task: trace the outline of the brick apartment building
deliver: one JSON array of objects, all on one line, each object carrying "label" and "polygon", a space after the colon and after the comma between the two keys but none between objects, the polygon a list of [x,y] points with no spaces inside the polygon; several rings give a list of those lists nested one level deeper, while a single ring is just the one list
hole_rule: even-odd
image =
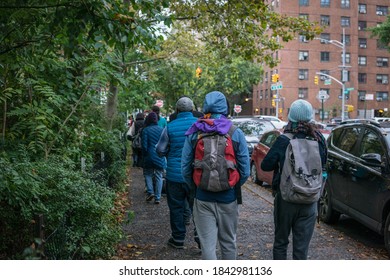
[{"label": "brick apartment building", "polygon": [[[371,32],[366,30],[386,20],[389,13],[390,0],[274,0],[268,2],[275,11],[291,16],[304,17],[311,21],[320,23],[324,28],[323,33],[315,40],[307,41],[304,36],[300,36],[294,40],[285,44],[284,48],[273,55],[281,61],[279,65],[273,69],[265,68],[262,81],[254,87],[250,103],[245,106],[249,111],[244,114],[277,115],[286,121],[291,102],[301,98],[309,101],[315,109],[315,120],[327,122],[332,117],[340,117],[342,113],[342,88],[345,87],[344,111],[345,117],[354,118],[370,118],[376,116],[390,114],[389,101],[389,60],[390,54],[388,50],[378,42],[377,38],[371,38]],[[271,77],[276,72],[279,76],[279,90],[270,90],[276,86]],[[274,97],[278,97],[279,102],[272,101]],[[345,60],[343,61],[343,52],[345,52]],[[319,72],[326,75],[318,75]]]}]

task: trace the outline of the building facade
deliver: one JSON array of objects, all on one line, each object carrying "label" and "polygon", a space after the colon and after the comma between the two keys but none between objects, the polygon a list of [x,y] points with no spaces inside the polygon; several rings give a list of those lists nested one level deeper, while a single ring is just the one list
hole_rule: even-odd
[{"label": "building facade", "polygon": [[[376,38],[372,38],[372,33],[366,28],[374,27],[387,19],[390,4],[389,0],[280,0],[268,1],[271,8],[280,13],[292,16],[305,18],[312,22],[317,22],[324,28],[319,38],[309,41],[303,36],[284,44],[284,48],[273,55],[281,62],[273,69],[265,68],[262,81],[253,88],[252,104],[253,114],[268,115],[275,115],[286,120],[291,102],[301,98],[308,101],[315,107],[315,120],[326,122],[335,117],[340,117],[344,112],[344,118],[368,118],[390,114],[389,101],[389,61],[390,53]],[[276,83],[274,73],[280,77]],[[344,101],[342,95],[344,87]]]}]

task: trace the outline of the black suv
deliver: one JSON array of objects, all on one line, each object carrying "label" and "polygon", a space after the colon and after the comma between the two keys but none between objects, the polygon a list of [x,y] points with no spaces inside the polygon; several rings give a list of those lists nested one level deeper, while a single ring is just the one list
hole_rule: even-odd
[{"label": "black suv", "polygon": [[355,122],[348,121],[334,128],[327,140],[328,144],[328,156],[327,169],[328,175],[323,194],[320,200],[320,218],[327,223],[336,222],[342,212],[384,236],[385,246],[390,255],[390,128],[382,128],[377,122],[359,120]]}]

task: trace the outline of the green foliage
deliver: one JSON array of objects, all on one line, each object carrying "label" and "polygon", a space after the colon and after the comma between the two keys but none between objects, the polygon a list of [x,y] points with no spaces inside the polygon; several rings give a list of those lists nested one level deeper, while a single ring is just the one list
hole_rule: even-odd
[{"label": "green foliage", "polygon": [[74,163],[64,158],[51,158],[47,161],[31,162],[26,159],[20,158],[9,159],[3,155],[0,159],[0,166],[3,171],[0,175],[1,186],[0,193],[0,200],[1,242],[0,255],[4,258],[14,258],[34,241],[32,231],[34,224],[34,214],[41,213],[45,218],[45,231],[47,236],[61,226],[65,218],[66,238],[61,245],[66,253],[61,257],[76,259],[86,259],[109,258],[114,252],[114,248],[120,237],[120,226],[113,215],[112,210],[115,194],[111,189],[96,182],[88,174],[76,171]]},{"label": "green foliage", "polygon": [[383,45],[386,46],[390,53],[390,16],[388,16],[386,21],[385,21],[379,25],[368,29],[369,30],[372,32],[373,37],[376,36]]}]

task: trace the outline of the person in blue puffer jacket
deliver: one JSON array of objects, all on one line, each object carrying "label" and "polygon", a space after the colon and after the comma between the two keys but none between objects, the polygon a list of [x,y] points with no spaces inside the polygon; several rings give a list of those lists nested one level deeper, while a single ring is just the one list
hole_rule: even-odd
[{"label": "person in blue puffer jacket", "polygon": [[183,178],[190,187],[195,193],[193,209],[193,214],[194,220],[200,240],[202,252],[202,259],[213,260],[217,259],[216,249],[218,242],[221,252],[221,258],[225,260],[229,259],[233,260],[237,258],[237,253],[236,236],[238,221],[238,206],[241,202],[241,187],[246,181],[250,174],[249,154],[244,134],[239,128],[235,129],[231,137],[237,165],[236,167],[240,176],[239,180],[233,188],[218,192],[212,192],[205,190],[196,187],[192,177],[194,169],[194,145],[198,136],[198,132],[217,133],[223,135],[227,134],[233,124],[227,117],[229,111],[228,107],[228,103],[223,93],[214,91],[207,94],[204,101],[203,108],[204,117],[199,119],[186,133],[187,137],[183,148],[181,165]]},{"label": "person in blue puffer jacket", "polygon": [[[194,105],[192,100],[188,97],[181,97],[176,104],[176,109],[177,115],[176,119],[168,123],[167,127],[164,130],[157,145],[157,152],[159,156],[166,156],[167,160],[166,179],[166,186],[167,200],[170,212],[170,217],[171,237],[168,241],[169,246],[179,249],[183,249],[186,232],[186,207],[192,204],[190,200],[190,191],[189,187],[185,182],[181,172],[181,163],[182,151],[184,144],[186,131],[197,121],[192,112]],[[195,234],[195,240],[200,247],[199,242]]]},{"label": "person in blue puffer jacket", "polygon": [[[164,129],[157,125],[158,117],[156,113],[150,112],[146,118],[143,130],[142,131],[142,153],[144,161],[143,168],[143,174],[144,174],[147,193],[146,201],[150,201],[154,199],[155,204],[159,204],[160,202],[163,183],[163,174],[166,167],[166,162],[165,158],[159,157],[156,152],[156,145]],[[155,177],[155,183],[156,185],[154,189],[153,181],[153,177]]]}]

